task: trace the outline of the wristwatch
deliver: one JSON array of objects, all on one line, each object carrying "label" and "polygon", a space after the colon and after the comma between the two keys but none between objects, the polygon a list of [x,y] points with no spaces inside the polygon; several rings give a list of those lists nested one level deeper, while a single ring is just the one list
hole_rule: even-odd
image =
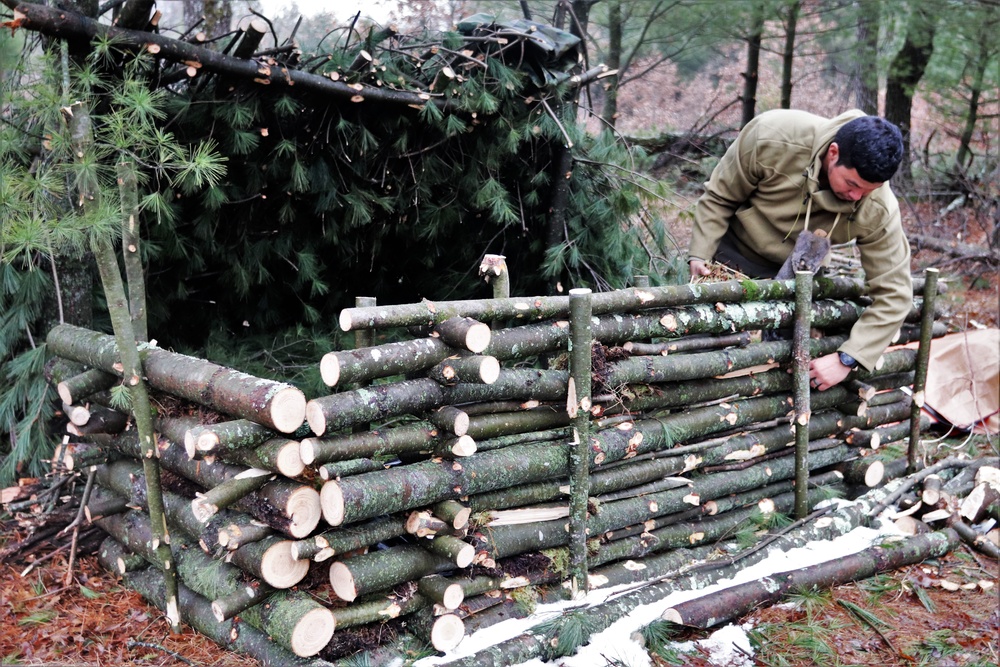
[{"label": "wristwatch", "polygon": [[844,352],[839,352],[839,358],[841,363],[845,366],[853,370],[856,369],[859,364],[857,360],[850,355]]}]

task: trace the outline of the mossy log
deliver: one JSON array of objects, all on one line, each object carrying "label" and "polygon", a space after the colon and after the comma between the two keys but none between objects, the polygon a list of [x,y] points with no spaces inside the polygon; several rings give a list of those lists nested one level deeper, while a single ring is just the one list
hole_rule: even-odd
[{"label": "mossy log", "polygon": [[643,343],[631,341],[625,343],[621,346],[632,355],[662,355],[731,347],[745,347],[751,343],[751,337],[749,332],[740,332],[731,334],[696,336],[659,343]]},{"label": "mossy log", "polygon": [[319,562],[338,556],[365,549],[370,545],[407,534],[406,525],[407,517],[403,515],[390,515],[380,517],[365,523],[361,523],[317,534],[312,537],[297,541],[292,543],[292,554],[295,559],[312,559]]},{"label": "mossy log", "polygon": [[[242,612],[241,617],[298,656],[314,656],[328,642],[334,631],[333,615],[304,592],[276,591],[261,605],[249,607]],[[191,590],[210,600],[231,595],[247,587],[249,583],[241,570],[220,560],[211,557],[184,541],[175,538],[171,548],[179,577]],[[137,510],[101,520],[99,525],[129,550],[151,560],[155,558],[148,516]]]},{"label": "mossy log", "polygon": [[446,358],[427,371],[427,376],[445,386],[452,386],[459,383],[474,383],[493,384],[498,379],[500,371],[500,363],[495,357],[483,355],[459,355]]},{"label": "mossy log", "polygon": [[57,392],[63,402],[71,405],[83,402],[94,394],[104,391],[120,383],[121,379],[116,375],[100,370],[92,368],[64,379],[57,384]]},{"label": "mossy log", "polygon": [[489,400],[525,399],[554,400],[565,397],[567,374],[562,371],[549,371],[522,369],[503,369],[493,385],[461,383],[448,388],[428,378],[374,386],[317,398],[308,402],[306,412],[308,422],[314,433],[322,437],[325,433],[405,414],[417,414],[442,406]]},{"label": "mossy log", "polygon": [[352,383],[364,383],[377,378],[422,371],[431,367],[448,357],[456,354],[457,350],[438,338],[434,337],[425,337],[351,350],[329,352],[322,357],[320,364],[321,375],[324,383],[331,387],[342,387]]},{"label": "mossy log", "polygon": [[432,553],[418,545],[405,545],[371,552],[333,563],[330,567],[330,582],[336,595],[343,600],[350,602],[362,596],[392,587],[400,583],[416,580],[427,575],[455,569],[455,563],[449,558]]},{"label": "mossy log", "polygon": [[[257,660],[265,667],[334,667],[324,660],[302,658],[275,643],[267,635],[248,624],[235,619],[231,619],[220,623],[213,614],[210,601],[182,585],[179,589],[181,619],[226,649],[250,656]],[[152,567],[125,576],[126,585],[135,590],[149,602],[162,608],[164,599],[162,575]]]},{"label": "mossy log", "polygon": [[[308,574],[309,561],[298,561],[291,556],[291,541],[273,536],[245,544],[229,552],[228,559],[241,569],[275,588],[288,588],[300,582]],[[133,460],[122,460],[110,465],[97,467],[97,481],[124,497],[134,506],[143,507],[145,503],[145,494],[141,474],[141,466]],[[163,492],[165,514],[170,524],[180,529],[193,541],[198,542],[203,551],[210,552],[215,550],[218,538],[212,539],[212,528],[206,528],[192,513],[190,499],[171,492]]]},{"label": "mossy log", "polygon": [[[708,500],[766,485],[770,482],[794,477],[794,456],[784,456],[740,471],[707,475],[692,480],[692,486],[604,504],[588,519],[588,534],[594,535],[644,521],[654,517],[681,511]],[[496,526],[470,536],[470,542],[494,560],[518,554],[566,544],[568,538],[564,519],[528,524]],[[844,460],[848,454],[847,446],[842,445],[835,448],[821,450],[810,456],[809,467],[814,470]]]},{"label": "mossy log", "polygon": [[322,438],[311,437],[300,440],[300,456],[306,465],[319,465],[330,462],[362,458],[376,458],[406,454],[430,452],[442,437],[442,431],[435,425],[425,422],[420,422],[401,426],[389,427],[368,431]]},{"label": "mossy log", "polygon": [[[206,361],[161,349],[149,343],[141,343],[138,348],[143,370],[150,387],[206,406],[223,413],[247,419],[284,433],[291,433],[298,429],[304,421],[306,400],[301,391],[290,385],[256,377]],[[62,324],[53,328],[46,338],[53,353],[104,371],[121,375],[122,369],[114,337],[66,324]]]},{"label": "mossy log", "polygon": [[290,478],[299,477],[305,470],[305,464],[301,458],[300,441],[280,437],[270,439],[253,449],[232,449],[221,454],[220,458],[225,462],[238,465],[269,470]]}]

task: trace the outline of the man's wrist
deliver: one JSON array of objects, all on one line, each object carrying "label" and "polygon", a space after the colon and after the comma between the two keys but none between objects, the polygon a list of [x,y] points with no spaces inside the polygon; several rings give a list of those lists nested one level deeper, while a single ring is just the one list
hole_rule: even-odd
[{"label": "man's wrist", "polygon": [[859,362],[849,354],[845,352],[839,352],[839,359],[841,364],[853,370],[857,368],[859,364]]}]

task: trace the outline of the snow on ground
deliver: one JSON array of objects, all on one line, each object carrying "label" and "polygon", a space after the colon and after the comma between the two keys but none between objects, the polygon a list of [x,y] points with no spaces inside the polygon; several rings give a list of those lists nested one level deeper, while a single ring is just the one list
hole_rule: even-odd
[{"label": "snow on ground", "polygon": [[[660,617],[665,610],[679,603],[773,574],[807,567],[853,554],[877,544],[887,536],[900,535],[891,522],[882,522],[875,528],[860,527],[832,541],[811,542],[802,547],[783,552],[773,547],[767,559],[741,570],[734,578],[724,580],[704,589],[678,591],[657,602],[637,607],[603,631],[592,636],[590,643],[582,647],[575,655],[548,662],[533,660],[523,663],[517,667],[594,667],[606,665],[614,659],[629,667],[650,667],[651,662],[645,648],[630,638],[633,633]],[[425,658],[414,663],[414,667],[431,667],[467,656],[528,631],[534,626],[557,616],[565,610],[597,605],[619,592],[634,588],[634,584],[590,592],[585,599],[539,605],[532,616],[522,619],[512,619],[481,630],[465,638],[455,650],[444,655]],[[752,664],[751,660],[734,648],[734,643],[748,654],[753,654],[746,633],[740,626],[727,625],[699,643],[711,652],[712,662],[720,667],[741,667]]]}]

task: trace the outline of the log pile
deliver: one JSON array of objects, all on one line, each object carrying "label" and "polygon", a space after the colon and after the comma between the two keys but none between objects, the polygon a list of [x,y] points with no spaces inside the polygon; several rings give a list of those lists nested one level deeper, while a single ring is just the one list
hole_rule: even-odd
[{"label": "log pile", "polygon": [[[735,282],[633,289],[588,295],[589,313],[572,323],[569,297],[502,298],[345,309],[339,324],[364,340],[391,328],[397,341],[327,353],[318,364],[331,393],[308,400],[289,384],[265,380],[143,343],[139,347],[147,383],[159,395],[199,406],[186,417],[163,413],[156,420],[158,462],[164,472],[163,502],[186,621],[225,645],[282,665],[336,658],[371,642],[368,630],[406,616],[408,628],[444,651],[461,642],[466,626],[488,624],[490,611],[544,583],[552,590],[602,587],[657,578],[680,562],[703,559],[714,544],[795,507],[793,341],[756,342],[755,331],[790,328],[795,312],[791,282]],[[122,372],[112,337],[60,324],[47,337],[60,396],[71,419],[60,465],[93,474],[96,485],[86,501],[88,517],[108,533],[101,559],[155,603],[162,603],[163,577],[143,563],[157,562],[136,431],[113,397]],[[901,475],[907,464],[884,465],[875,451],[912,434],[910,387],[919,355],[912,349],[886,351],[875,370],[857,372],[844,384],[809,396],[807,477],[809,506],[826,496],[881,485],[890,470]],[[810,319],[825,334],[808,342],[811,356],[834,352],[865,305],[860,281],[816,279]],[[907,323],[898,341],[919,340],[921,326]],[[582,566],[583,580],[572,579],[570,569]],[[909,321],[920,322],[919,298]]]}]

